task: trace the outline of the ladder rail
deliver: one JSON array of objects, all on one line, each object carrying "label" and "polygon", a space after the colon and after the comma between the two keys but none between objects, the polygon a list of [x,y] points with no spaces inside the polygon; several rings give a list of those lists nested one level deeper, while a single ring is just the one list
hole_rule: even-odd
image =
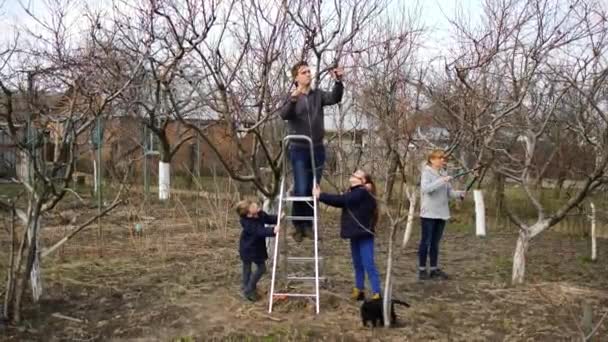
[{"label": "ladder rail", "polygon": [[[277,224],[279,227],[278,232],[275,237],[275,245],[273,253],[273,264],[271,280],[271,285],[269,303],[269,313],[272,313],[273,303],[274,303],[277,261],[279,244],[279,237],[281,233],[281,223],[285,190],[285,185],[287,165],[287,159],[289,142],[293,140],[303,140],[307,142],[309,147],[312,173],[312,183],[313,187],[317,185],[317,167],[314,152],[314,145],[312,139],[305,135],[287,135],[283,140],[283,164],[279,197],[278,216]],[[319,268],[318,237],[318,200],[312,196],[313,206],[313,215],[312,219],[313,223],[314,242],[315,286],[315,295],[303,295],[294,293],[290,294],[279,294],[297,297],[315,297],[315,310],[318,315],[320,311]],[[290,201],[294,202],[302,199],[293,196]]]}]

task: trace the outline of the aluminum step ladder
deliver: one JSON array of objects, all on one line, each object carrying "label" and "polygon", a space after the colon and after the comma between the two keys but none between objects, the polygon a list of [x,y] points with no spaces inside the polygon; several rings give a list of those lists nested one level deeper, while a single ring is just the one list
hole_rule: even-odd
[{"label": "aluminum step ladder", "polygon": [[[287,135],[283,140],[283,168],[280,186],[280,191],[277,217],[279,218],[277,224],[280,228],[278,232],[275,237],[273,253],[273,259],[271,283],[269,298],[269,313],[272,313],[275,296],[300,297],[309,297],[315,299],[316,310],[316,314],[319,314],[320,306],[319,283],[321,279],[319,275],[319,255],[318,222],[318,201],[312,196],[288,196],[286,190],[286,179],[288,178],[287,165],[287,149],[290,141],[305,141],[309,144],[313,179],[313,187],[317,182],[313,143],[310,137],[303,135]],[[287,280],[306,281],[314,281],[314,293],[299,293],[293,292],[275,293],[276,274],[279,252],[279,243],[281,234],[285,234],[288,230],[282,229],[285,223],[290,222],[295,220],[304,221],[312,221],[313,225],[314,240],[314,256],[288,256],[288,247],[286,243],[284,247],[286,260],[285,265],[289,266],[289,262],[314,262],[314,276],[290,276],[287,269],[285,271],[287,275]],[[285,204],[290,202],[312,202],[313,212],[313,216],[300,216],[282,215],[285,210]]]}]

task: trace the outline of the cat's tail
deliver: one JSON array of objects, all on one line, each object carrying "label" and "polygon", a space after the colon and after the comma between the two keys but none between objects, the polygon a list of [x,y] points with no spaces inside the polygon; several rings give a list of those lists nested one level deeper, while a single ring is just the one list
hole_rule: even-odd
[{"label": "cat's tail", "polygon": [[406,307],[410,307],[410,306],[407,302],[396,299],[392,299],[392,303],[397,304],[398,304],[402,305]]}]

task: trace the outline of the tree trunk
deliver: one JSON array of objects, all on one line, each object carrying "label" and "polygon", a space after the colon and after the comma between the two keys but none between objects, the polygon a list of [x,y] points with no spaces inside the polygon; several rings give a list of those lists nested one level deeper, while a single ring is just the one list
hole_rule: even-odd
[{"label": "tree trunk", "polygon": [[[274,215],[280,215],[278,212],[278,197],[273,197],[275,198],[263,198],[263,203],[262,207],[263,211],[269,214]],[[267,248],[269,251],[269,255],[273,255],[274,251],[274,237],[270,237],[266,239],[266,244]]]},{"label": "tree trunk", "polygon": [[495,204],[494,202],[495,210],[495,227],[498,227],[503,210],[504,197],[505,185],[505,179],[503,175],[496,173],[495,175],[494,190],[494,196]]},{"label": "tree trunk", "polygon": [[591,260],[596,262],[597,256],[596,233],[596,209],[594,203],[590,203],[591,209],[591,213],[590,217],[591,223]]},{"label": "tree trunk", "polygon": [[519,236],[516,243],[516,246],[513,258],[512,278],[512,282],[514,285],[523,284],[524,280],[525,273],[526,259],[526,254],[529,246],[530,236],[530,232],[524,228],[520,228]]},{"label": "tree trunk", "polygon": [[159,200],[165,200],[169,199],[170,195],[170,163],[166,163],[162,161],[159,161],[159,179],[158,183],[159,189]]},{"label": "tree trunk", "polygon": [[170,145],[165,135],[159,136],[160,147],[159,170],[158,184],[159,188],[159,201],[168,200],[170,196],[170,178],[171,180],[170,171],[170,164],[171,160]]},{"label": "tree trunk", "polygon": [[97,193],[98,185],[98,176],[97,178],[98,171],[97,162],[94,156],[93,161],[93,169],[94,173],[93,177],[94,181],[94,187],[93,189],[95,195]]},{"label": "tree trunk", "polygon": [[476,221],[476,236],[480,236],[485,237],[486,233],[485,205],[483,196],[483,192],[480,190],[474,190],[475,211]]},{"label": "tree trunk", "polygon": [[197,161],[199,160],[197,155],[198,151],[197,146],[196,144],[191,144],[189,147],[189,166],[188,188],[193,188],[195,184],[195,178],[200,176],[199,172],[198,172],[200,165],[197,165]]},{"label": "tree trunk", "polygon": [[558,178],[555,186],[554,193],[554,197],[559,198],[557,199],[561,198],[561,195],[566,177],[566,176],[565,172],[560,171],[559,175],[558,173]]},{"label": "tree trunk", "polygon": [[385,327],[390,327],[391,322],[390,321],[391,296],[392,282],[393,249],[395,234],[396,236],[396,227],[399,221],[398,221],[391,224],[391,227],[389,235],[389,242],[387,259],[387,263],[385,283],[383,303],[383,311],[384,323]]},{"label": "tree trunk", "polygon": [[14,284],[15,286],[14,277],[15,249],[15,227],[16,223],[15,220],[16,216],[15,211],[14,204],[12,205],[10,216],[10,222],[9,241],[10,245],[9,250],[9,263],[7,271],[6,287],[5,294],[3,309],[3,317],[8,318],[11,314],[12,310],[12,301],[14,290]]},{"label": "tree trunk", "polygon": [[402,248],[405,248],[410,238],[413,226],[413,222],[414,220],[417,197],[417,191],[415,186],[411,186],[407,192],[409,203],[408,217],[407,218],[406,226],[402,243]]},{"label": "tree trunk", "polygon": [[32,267],[36,258],[36,241],[38,237],[37,231],[39,230],[40,220],[38,209],[34,209],[22,235],[19,248],[14,256],[15,260],[12,271],[10,268],[8,276],[12,284],[7,284],[9,289],[12,289],[10,296],[5,297],[5,303],[7,314],[7,319],[14,323],[19,323],[21,320],[21,307],[24,294],[27,287],[27,283],[31,276]]},{"label": "tree trunk", "polygon": [[396,151],[391,150],[389,154],[389,161],[390,163],[387,172],[386,183],[386,187],[383,199],[384,203],[388,204],[392,198],[393,191],[396,175],[397,168],[398,166],[399,156]]}]

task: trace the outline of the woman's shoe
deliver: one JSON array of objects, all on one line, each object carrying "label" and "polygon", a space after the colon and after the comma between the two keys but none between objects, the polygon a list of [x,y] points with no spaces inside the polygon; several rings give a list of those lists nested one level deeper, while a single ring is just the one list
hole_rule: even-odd
[{"label": "woman's shoe", "polygon": [[428,276],[432,279],[447,280],[449,279],[449,276],[444,272],[440,269],[435,269],[430,271],[430,276]]}]

